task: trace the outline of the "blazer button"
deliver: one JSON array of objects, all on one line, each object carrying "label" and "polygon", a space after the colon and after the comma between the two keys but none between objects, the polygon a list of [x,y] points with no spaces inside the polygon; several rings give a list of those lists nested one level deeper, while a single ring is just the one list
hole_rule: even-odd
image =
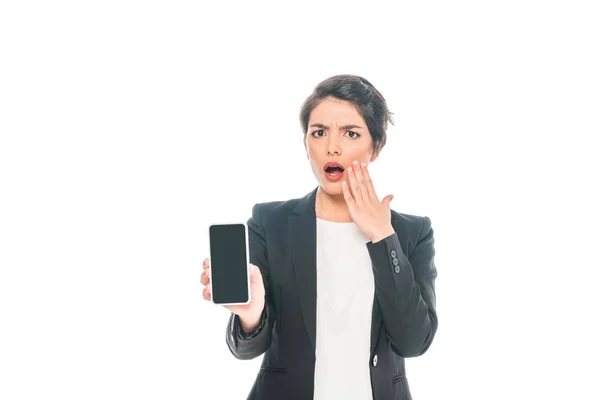
[{"label": "blazer button", "polygon": [[393,262],[394,265],[398,265],[399,262],[397,258],[393,258],[392,262]]},{"label": "blazer button", "polygon": [[399,273],[400,271],[400,267],[398,266],[396,266],[394,270],[395,270],[396,273]]},{"label": "blazer button", "polygon": [[397,254],[396,254],[395,250],[391,250],[391,253],[390,253],[393,258],[395,258]]},{"label": "blazer button", "polygon": [[377,365],[378,357],[376,354],[373,359],[373,366],[376,366]]}]

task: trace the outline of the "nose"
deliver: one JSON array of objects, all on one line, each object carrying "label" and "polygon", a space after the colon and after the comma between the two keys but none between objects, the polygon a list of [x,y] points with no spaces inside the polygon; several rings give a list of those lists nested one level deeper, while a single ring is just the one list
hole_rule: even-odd
[{"label": "nose", "polygon": [[336,153],[340,155],[339,145],[337,139],[332,137],[335,135],[329,135],[329,137],[327,141],[327,151],[328,155],[332,155],[332,154]]}]

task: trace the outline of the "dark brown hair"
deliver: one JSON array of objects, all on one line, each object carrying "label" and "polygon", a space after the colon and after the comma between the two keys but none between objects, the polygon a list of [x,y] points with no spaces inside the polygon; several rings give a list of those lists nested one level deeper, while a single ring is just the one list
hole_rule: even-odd
[{"label": "dark brown hair", "polygon": [[365,121],[373,143],[373,153],[378,154],[385,145],[386,141],[386,132],[388,125],[388,121],[393,125],[392,113],[388,110],[386,102],[384,98],[378,90],[366,79],[356,75],[346,74],[332,76],[323,81],[316,86],[313,92],[304,102],[301,107],[300,114],[300,122],[305,138],[308,132],[308,128],[309,118],[312,111],[322,100],[330,96],[342,100],[351,102]]}]

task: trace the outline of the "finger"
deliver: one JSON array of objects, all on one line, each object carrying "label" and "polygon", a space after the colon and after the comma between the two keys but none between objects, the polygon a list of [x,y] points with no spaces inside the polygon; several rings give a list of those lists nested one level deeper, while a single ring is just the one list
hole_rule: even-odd
[{"label": "finger", "polygon": [[262,280],[262,275],[259,267],[253,264],[250,264],[249,269],[250,276],[251,282],[261,282]]},{"label": "finger", "polygon": [[361,207],[363,203],[361,195],[358,186],[358,184],[355,173],[355,169],[354,167],[350,167],[348,168],[349,172],[349,176],[348,179],[350,182],[351,194],[354,200],[358,207]]},{"label": "finger", "polygon": [[209,284],[210,280],[210,269],[211,268],[207,269],[202,272],[200,280],[201,284],[205,285],[205,286]]},{"label": "finger", "polygon": [[348,185],[346,181],[342,181],[342,189],[344,197],[348,206],[349,210],[353,210],[356,205],[356,204],[350,192]]},{"label": "finger", "polygon": [[211,297],[210,288],[207,286],[206,286],[203,291],[203,298],[208,301],[211,301]]},{"label": "finger", "polygon": [[210,264],[209,260],[210,259],[206,258],[203,263],[203,269],[205,269],[209,268]]},{"label": "finger", "polygon": [[358,186],[358,189],[360,193],[360,197],[363,202],[365,203],[370,200],[367,189],[365,185],[365,180],[361,165],[360,163],[356,162],[354,165],[353,171],[355,175]]},{"label": "finger", "polygon": [[379,202],[378,196],[377,195],[369,172],[366,163],[362,163],[362,171],[364,176],[365,182],[365,186],[368,192],[369,197],[374,201]]}]

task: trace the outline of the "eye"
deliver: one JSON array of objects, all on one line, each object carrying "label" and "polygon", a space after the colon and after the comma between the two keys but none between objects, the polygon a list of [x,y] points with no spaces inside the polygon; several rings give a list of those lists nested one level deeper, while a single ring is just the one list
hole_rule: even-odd
[{"label": "eye", "polygon": [[[361,136],[361,135],[353,131],[347,131],[347,133],[350,133],[355,135],[356,136],[351,136],[352,139],[357,138]],[[314,134],[319,132],[323,133],[323,130],[318,130],[311,133],[311,134],[314,138],[315,136]]]}]

